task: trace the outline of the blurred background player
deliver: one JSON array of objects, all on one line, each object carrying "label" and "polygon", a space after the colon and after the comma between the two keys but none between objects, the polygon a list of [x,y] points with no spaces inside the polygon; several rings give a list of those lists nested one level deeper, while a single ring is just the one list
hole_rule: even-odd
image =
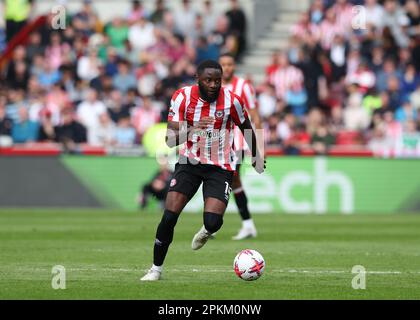
[{"label": "blurred background player", "polygon": [[[235,172],[232,185],[234,196],[242,221],[242,226],[237,235],[232,238],[234,240],[240,240],[257,236],[257,231],[248,207],[248,200],[242,185],[240,177],[240,166],[245,154],[249,149],[239,128],[235,126],[234,133],[234,146],[233,148],[238,158],[238,161]],[[222,85],[237,95],[243,100],[245,108],[250,116],[251,124],[252,122],[257,130],[262,128],[261,121],[257,108],[257,103],[254,89],[248,80],[235,76],[236,63],[233,55],[229,54],[224,54],[219,57],[219,62],[223,69]]]},{"label": "blurred background player", "polygon": [[172,179],[173,172],[170,167],[167,157],[160,157],[158,160],[160,165],[158,170],[151,180],[147,183],[141,187],[141,192],[139,198],[139,206],[141,209],[145,209],[151,196],[155,197],[159,202],[162,207],[169,189],[171,179]]}]

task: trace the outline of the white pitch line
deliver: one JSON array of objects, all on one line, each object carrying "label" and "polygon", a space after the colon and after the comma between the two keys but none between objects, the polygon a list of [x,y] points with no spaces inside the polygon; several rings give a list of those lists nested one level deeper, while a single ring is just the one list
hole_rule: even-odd
[{"label": "white pitch line", "polygon": [[[351,269],[347,270],[311,270],[289,269],[275,269],[267,268],[265,272],[276,273],[281,273],[324,274],[344,274],[351,273]],[[123,268],[90,268],[86,267],[82,268],[76,268],[70,267],[65,270],[72,272],[96,272],[100,271],[105,272],[147,272],[149,269]],[[223,268],[184,268],[180,269],[176,268],[169,268],[164,271],[171,272],[178,272],[185,273],[189,272],[216,273],[229,273],[233,272],[233,269]],[[365,274],[420,274],[420,270],[408,271],[402,271],[393,270],[379,271],[375,270],[369,271],[368,269]],[[19,267],[15,269],[18,271],[29,271],[50,272],[51,269],[47,268],[19,268]]]}]

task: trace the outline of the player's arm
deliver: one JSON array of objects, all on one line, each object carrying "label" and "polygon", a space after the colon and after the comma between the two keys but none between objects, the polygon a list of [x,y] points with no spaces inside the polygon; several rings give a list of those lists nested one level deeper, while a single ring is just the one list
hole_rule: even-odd
[{"label": "player's arm", "polygon": [[247,143],[251,150],[252,160],[252,164],[255,169],[258,173],[263,173],[266,166],[266,161],[258,146],[256,134],[248,117],[247,116],[245,120],[242,124],[238,125]]},{"label": "player's arm", "polygon": [[256,130],[258,147],[262,153],[264,150],[264,139],[262,135],[262,123],[261,118],[258,111],[257,105],[257,101],[254,88],[248,81],[244,86],[242,100],[244,102],[246,109],[249,113],[252,125],[253,123]]},{"label": "player's arm", "polygon": [[251,150],[252,158],[252,164],[255,169],[258,173],[262,173],[266,167],[266,162],[263,155],[260,151],[257,142],[257,137],[244,106],[243,101],[236,95],[232,107],[231,114],[234,122],[240,129],[247,143]]},{"label": "player's arm", "polygon": [[198,131],[207,129],[210,126],[212,126],[215,120],[211,117],[205,117],[198,122],[197,125],[193,126],[189,124],[185,121],[180,122],[172,121],[168,121],[167,127],[166,140],[166,144],[171,148],[182,144],[188,140],[188,137]]}]

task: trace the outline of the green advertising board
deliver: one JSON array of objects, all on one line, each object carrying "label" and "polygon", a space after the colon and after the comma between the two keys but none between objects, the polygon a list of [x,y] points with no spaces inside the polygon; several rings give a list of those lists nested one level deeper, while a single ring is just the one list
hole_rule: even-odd
[{"label": "green advertising board", "polygon": [[[242,180],[249,198],[250,208],[253,213],[324,214],[358,214],[362,213],[385,214],[404,212],[420,212],[420,161],[412,159],[337,158],[333,157],[270,157],[267,161],[267,171],[262,175],[258,175],[249,164],[242,167]],[[98,199],[106,206],[130,210],[137,209],[136,196],[141,185],[153,176],[158,167],[156,160],[151,158],[87,157],[68,157],[61,158],[63,162]],[[184,210],[200,213],[203,207],[201,189]],[[236,211],[234,200],[229,202],[228,211]]]}]

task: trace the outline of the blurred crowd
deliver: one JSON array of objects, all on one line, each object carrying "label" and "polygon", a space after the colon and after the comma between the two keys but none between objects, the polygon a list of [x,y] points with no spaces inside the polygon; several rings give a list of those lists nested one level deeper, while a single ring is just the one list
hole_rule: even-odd
[{"label": "blurred crowd", "polygon": [[[180,0],[179,10],[169,10],[164,0],[156,0],[153,10],[146,10],[141,1],[132,1],[130,11],[124,16],[116,16],[110,21],[101,21],[93,1],[83,0],[79,12],[67,12],[66,29],[52,29],[53,15],[48,16],[45,24],[30,34],[27,43],[16,47],[10,61],[1,76],[0,89],[0,144],[50,141],[61,142],[71,151],[79,143],[101,146],[132,146],[140,144],[147,129],[157,123],[166,121],[170,97],[179,87],[193,83],[197,64],[206,59],[217,59],[221,53],[230,52],[240,62],[246,50],[247,20],[238,0],[229,0],[229,10],[221,13],[216,9],[217,1],[203,0],[198,11],[189,0]],[[313,0],[310,7],[291,28],[288,46],[286,50],[273,52],[272,61],[266,66],[266,81],[256,87],[259,111],[264,123],[265,135],[268,147],[281,149],[287,154],[299,154],[305,149],[310,149],[319,154],[326,154],[333,145],[361,146],[381,155],[397,152],[402,155],[420,154],[420,6],[418,0],[361,0]],[[24,26],[25,16],[14,17],[6,14],[6,30],[0,30],[0,51],[5,49],[7,42]]]},{"label": "blurred crowd", "polygon": [[310,148],[318,154],[325,154],[332,145],[368,147],[375,155],[420,156],[420,6],[417,0],[352,1],[342,0],[333,1],[313,0],[308,11],[304,12],[297,23],[291,28],[288,49],[273,53],[271,64],[266,67],[266,81],[259,89],[259,106],[266,123],[266,138],[268,144],[280,146],[289,154],[299,154],[303,148]]},{"label": "blurred crowd", "polygon": [[[157,123],[166,121],[169,103],[173,93],[180,87],[195,82],[196,65],[207,59],[217,59],[221,53],[232,53],[238,61],[244,52],[246,43],[246,17],[237,0],[230,0],[229,7],[224,13],[217,10],[215,1],[202,0],[200,10],[194,9],[190,0],[179,0],[178,10],[168,10],[164,0],[156,0],[153,10],[146,10],[141,1],[130,1],[131,8],[125,16],[116,16],[110,21],[100,21],[93,1],[83,0],[79,12],[66,12],[66,26],[63,30],[54,28],[54,14],[49,15],[45,24],[30,34],[27,43],[17,46],[2,76],[0,87],[0,141],[4,144],[36,141],[43,142],[62,142],[69,151],[74,150],[79,143],[106,147],[110,146],[131,147],[140,144],[147,129]],[[18,19],[9,19],[6,6],[6,39],[11,40],[24,26],[26,21],[19,15],[23,10],[15,9]],[[29,6],[32,1],[24,0],[19,2]],[[11,9],[17,2],[7,1]]]}]

